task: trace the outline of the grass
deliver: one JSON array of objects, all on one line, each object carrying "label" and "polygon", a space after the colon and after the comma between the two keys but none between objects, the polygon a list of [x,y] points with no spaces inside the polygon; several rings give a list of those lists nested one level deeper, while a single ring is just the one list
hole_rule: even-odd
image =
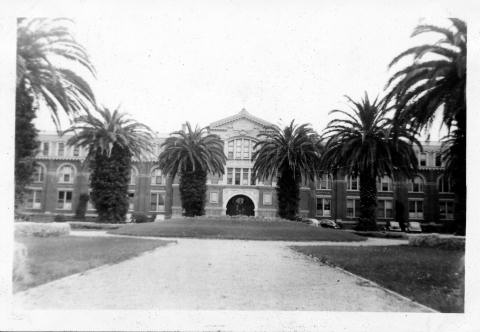
[{"label": "grass", "polygon": [[348,271],[373,281],[388,289],[392,290],[418,302],[442,312],[454,312],[459,313],[464,312],[464,250],[445,250],[433,248],[424,248],[404,246],[355,247],[335,246],[303,246],[292,248],[307,255],[318,258],[322,262],[340,267]]},{"label": "grass", "polygon": [[62,237],[39,238],[37,237],[17,237],[16,241],[23,243],[27,247],[28,253],[28,260],[27,264],[30,276],[27,281],[17,282],[13,285],[14,292],[20,291],[32,287],[63,277],[88,270],[103,265],[117,263],[133,257],[150,250],[167,245],[168,241],[126,238],[86,237],[62,236]]},{"label": "grass", "polygon": [[274,221],[270,222],[262,221],[258,221],[223,219],[195,219],[179,218],[167,221],[151,223],[126,225],[116,230],[109,231],[109,233],[116,234],[143,236],[168,237],[206,238],[223,239],[262,240],[311,241],[363,241],[367,239],[345,231],[313,227],[302,223],[285,221]]}]

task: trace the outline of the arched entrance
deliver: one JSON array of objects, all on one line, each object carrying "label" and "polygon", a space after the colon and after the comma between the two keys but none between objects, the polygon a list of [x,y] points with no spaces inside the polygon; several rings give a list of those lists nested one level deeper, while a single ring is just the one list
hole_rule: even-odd
[{"label": "arched entrance", "polygon": [[254,216],[254,204],[252,200],[248,196],[242,195],[233,196],[229,201],[228,200],[226,214],[230,216],[243,215],[250,216]]}]

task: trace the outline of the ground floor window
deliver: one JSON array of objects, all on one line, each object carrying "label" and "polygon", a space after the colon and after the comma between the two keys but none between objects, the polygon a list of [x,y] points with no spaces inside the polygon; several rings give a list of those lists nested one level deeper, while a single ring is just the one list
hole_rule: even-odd
[{"label": "ground floor window", "polygon": [[218,203],[218,192],[210,192],[210,203]]},{"label": "ground floor window", "polygon": [[263,193],[263,205],[272,205],[272,194],[270,193]]},{"label": "ground floor window", "polygon": [[316,215],[321,216],[326,216],[324,217],[331,216],[331,199],[329,198],[321,197],[317,197],[317,202]]},{"label": "ground floor window", "polygon": [[392,218],[393,216],[393,204],[392,200],[388,199],[379,199],[377,205],[377,217],[380,218],[386,219],[387,218]]},{"label": "ground floor window", "polygon": [[129,203],[129,211],[133,211],[134,209],[134,202],[135,196],[134,192],[130,192],[128,193]]},{"label": "ground floor window", "polygon": [[60,190],[58,192],[57,209],[64,210],[71,210],[72,208],[72,195],[73,195],[72,191],[68,191]]},{"label": "ground floor window", "polygon": [[423,219],[423,200],[409,200],[409,219]]},{"label": "ground floor window", "polygon": [[26,207],[32,209],[40,209],[41,207],[41,202],[42,190],[32,189],[27,192]]},{"label": "ground floor window", "polygon": [[150,207],[150,211],[156,212],[160,212],[164,211],[165,207],[165,193],[163,192],[152,192],[151,194]]},{"label": "ground floor window", "polygon": [[358,217],[359,217],[360,213],[360,202],[359,198],[347,198],[346,204],[347,208],[347,217],[353,218]]},{"label": "ground floor window", "polygon": [[454,215],[454,204],[453,200],[440,200],[439,203],[440,220],[441,219],[453,219]]}]

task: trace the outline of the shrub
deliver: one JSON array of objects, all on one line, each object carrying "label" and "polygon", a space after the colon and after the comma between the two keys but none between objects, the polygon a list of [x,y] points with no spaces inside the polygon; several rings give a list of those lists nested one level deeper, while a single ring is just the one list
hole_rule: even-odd
[{"label": "shrub", "polygon": [[355,234],[362,236],[372,237],[379,238],[403,239],[406,239],[407,237],[406,235],[400,232],[388,232],[368,231],[354,231]]},{"label": "shrub", "polygon": [[421,235],[417,236],[409,236],[409,246],[425,247],[436,248],[450,250],[464,250],[465,246],[465,238],[459,237],[440,237],[437,235]]},{"label": "shrub", "polygon": [[26,246],[23,244],[15,241],[14,248],[13,273],[12,278],[14,283],[20,281],[24,282],[28,282],[30,278],[30,274],[29,272],[27,263],[28,253]]},{"label": "shrub", "polygon": [[24,236],[47,237],[53,237],[67,235],[70,233],[70,225],[67,223],[57,224],[59,223],[47,223],[25,222],[20,223],[15,223],[15,236]]},{"label": "shrub", "polygon": [[137,223],[142,223],[153,222],[155,218],[155,215],[153,215],[153,218],[143,213],[135,213],[133,214],[132,215],[132,222]]},{"label": "shrub", "polygon": [[67,220],[67,218],[63,215],[55,215],[54,220],[56,222],[66,222]]}]

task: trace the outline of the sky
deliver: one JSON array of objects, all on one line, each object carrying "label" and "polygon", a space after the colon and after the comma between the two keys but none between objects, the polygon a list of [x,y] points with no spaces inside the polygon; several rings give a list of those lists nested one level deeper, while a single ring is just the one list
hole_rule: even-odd
[{"label": "sky", "polygon": [[[411,34],[416,25],[423,23],[450,25],[445,18],[455,13],[430,1],[418,2],[417,6],[402,6],[387,2],[309,2],[237,2],[233,1],[205,2],[201,5],[191,2],[147,2],[144,7],[113,8],[111,16],[75,16],[74,32],[79,42],[85,46],[97,71],[97,80],[93,83],[99,102],[112,109],[118,107],[136,120],[150,126],[153,130],[163,134],[178,130],[185,121],[202,126],[236,113],[243,108],[254,115],[276,124],[285,125],[293,119],[299,123],[309,123],[320,133],[332,118],[328,112],[334,109],[349,109],[345,94],[357,100],[367,92],[373,98],[382,93],[389,76],[394,72],[388,70],[388,65],[393,58],[408,47],[430,40],[432,36],[411,39]],[[39,114],[36,124],[42,130],[55,130],[45,108]],[[436,126],[431,132],[433,140],[439,135]]]}]

